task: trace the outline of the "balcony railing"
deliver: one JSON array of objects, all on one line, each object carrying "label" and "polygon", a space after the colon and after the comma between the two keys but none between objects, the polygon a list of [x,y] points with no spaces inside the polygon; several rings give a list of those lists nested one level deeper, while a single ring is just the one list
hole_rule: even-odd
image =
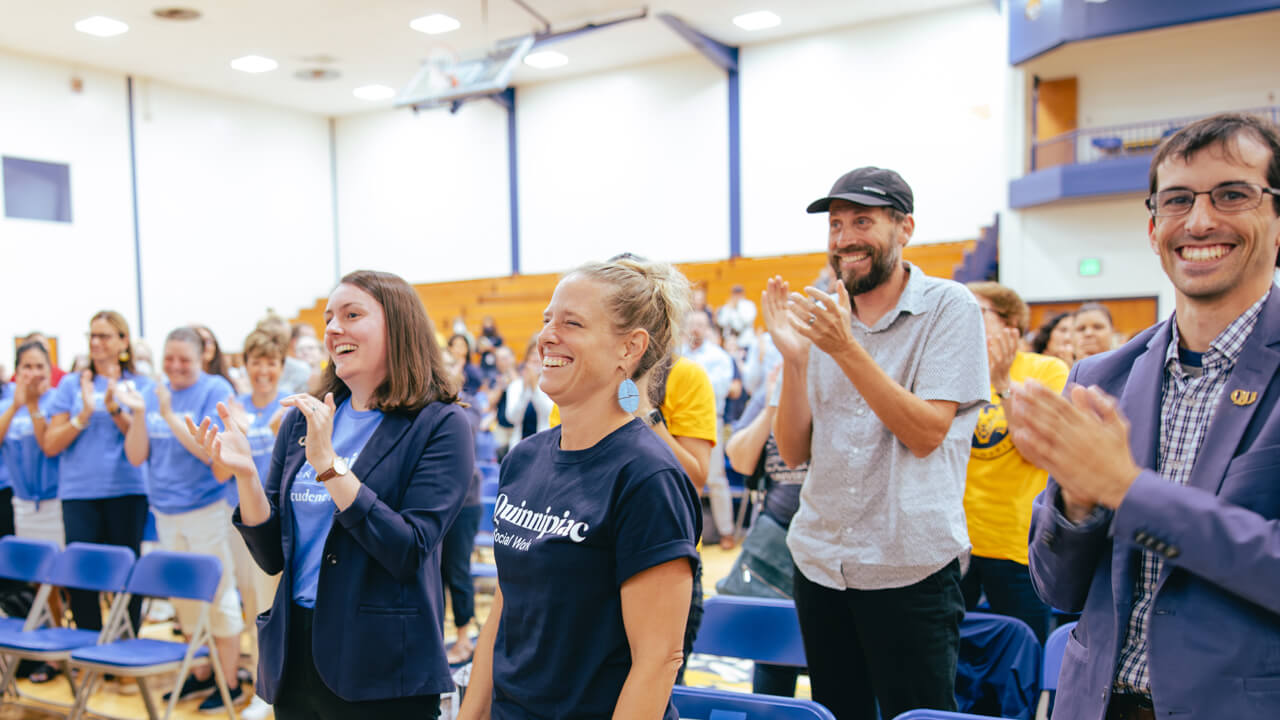
[{"label": "balcony railing", "polygon": [[[1074,130],[1047,140],[1032,142],[1031,171],[1067,164],[1087,164],[1115,158],[1152,154],[1163,139],[1185,126],[1208,115],[1208,114],[1127,124]],[[1280,122],[1280,105],[1237,111],[1266,118],[1275,123]]]}]

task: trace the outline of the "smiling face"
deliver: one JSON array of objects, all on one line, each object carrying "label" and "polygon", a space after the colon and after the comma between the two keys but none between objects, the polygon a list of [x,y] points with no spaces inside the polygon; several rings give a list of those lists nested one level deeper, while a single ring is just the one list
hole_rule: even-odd
[{"label": "smiling face", "polygon": [[271,394],[277,392],[278,384],[284,368],[284,360],[283,356],[261,353],[250,356],[247,363],[247,372],[254,393],[261,395]]},{"label": "smiling face", "polygon": [[[1277,251],[1280,246],[1280,220],[1268,195],[1256,209],[1238,213],[1225,213],[1213,207],[1208,195],[1197,195],[1189,212],[1179,216],[1153,218],[1148,235],[1152,248],[1160,257],[1162,266],[1175,288],[1180,302],[1243,304],[1242,311],[1264,292],[1273,275]],[[1233,158],[1219,144],[1205,147],[1186,160],[1176,156],[1169,157],[1157,167],[1157,190],[1184,189],[1201,192],[1230,183],[1249,183],[1268,187],[1266,175],[1272,152],[1248,133],[1235,136]]]},{"label": "smiling face", "polygon": [[28,349],[19,356],[16,370],[17,382],[24,383],[35,381],[39,383],[42,387],[46,385],[51,375],[50,368],[45,354],[38,349]]},{"label": "smiling face", "polygon": [[1114,329],[1106,314],[1097,310],[1089,310],[1077,313],[1074,317],[1075,326],[1074,341],[1075,349],[1080,359],[1088,357],[1110,350],[1112,337]]},{"label": "smiling face", "polygon": [[188,342],[176,339],[167,341],[164,346],[163,365],[164,372],[169,381],[170,387],[174,390],[181,390],[191,386],[197,381],[202,368],[201,349]]},{"label": "smiling face", "polygon": [[113,363],[118,362],[118,356],[128,348],[127,341],[112,323],[100,317],[91,321],[90,330],[89,356],[97,367],[102,367],[104,363]]},{"label": "smiling face", "polygon": [[909,215],[900,221],[895,219],[888,208],[863,206],[841,199],[833,199],[829,207],[829,262],[836,275],[845,285],[851,297],[873,290],[886,282],[901,263],[901,251],[909,239],[914,225]]},{"label": "smiling face", "polygon": [[1073,340],[1074,324],[1074,318],[1066,317],[1057,323],[1051,332],[1050,337],[1045,349],[1045,354],[1060,358],[1071,364],[1074,358]]},{"label": "smiling face", "polygon": [[382,383],[387,374],[387,331],[383,309],[372,295],[353,285],[343,283],[339,285],[330,295],[324,314],[325,322],[325,348],[330,356],[337,376],[356,394],[368,395]]},{"label": "smiling face", "polygon": [[559,283],[544,314],[544,325],[537,338],[537,347],[542,360],[540,388],[563,408],[598,399],[603,393],[613,397],[625,373],[623,369],[626,356],[626,340],[616,333],[605,309],[607,290],[603,284],[578,274],[571,274]]}]

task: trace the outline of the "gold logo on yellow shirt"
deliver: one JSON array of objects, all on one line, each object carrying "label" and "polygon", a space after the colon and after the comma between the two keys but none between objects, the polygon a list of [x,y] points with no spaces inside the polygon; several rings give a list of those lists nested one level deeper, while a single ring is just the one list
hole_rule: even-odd
[{"label": "gold logo on yellow shirt", "polygon": [[983,460],[990,460],[1003,456],[1014,449],[1013,441],[1008,432],[1008,425],[1001,405],[989,403],[982,408],[972,439],[971,450],[972,456]]},{"label": "gold logo on yellow shirt", "polygon": [[1257,398],[1257,391],[1247,391],[1238,389],[1233,391],[1230,396],[1232,402],[1237,406],[1247,406],[1255,402]]}]

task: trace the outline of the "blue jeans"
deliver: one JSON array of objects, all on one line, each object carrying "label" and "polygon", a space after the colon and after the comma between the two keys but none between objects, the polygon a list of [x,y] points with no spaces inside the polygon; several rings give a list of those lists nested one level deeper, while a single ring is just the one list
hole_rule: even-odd
[{"label": "blue jeans", "polygon": [[1028,566],[1009,560],[973,556],[968,571],[961,580],[961,589],[964,596],[966,610],[976,610],[981,594],[985,592],[991,612],[1023,620],[1032,630],[1043,647],[1047,636],[1052,613],[1050,608],[1040,600],[1033,587]]},{"label": "blue jeans", "polygon": [[471,557],[482,512],[482,505],[463,507],[442,542],[441,567],[443,584],[449,591],[455,627],[462,628],[470,623],[474,615],[474,584],[471,572]]}]

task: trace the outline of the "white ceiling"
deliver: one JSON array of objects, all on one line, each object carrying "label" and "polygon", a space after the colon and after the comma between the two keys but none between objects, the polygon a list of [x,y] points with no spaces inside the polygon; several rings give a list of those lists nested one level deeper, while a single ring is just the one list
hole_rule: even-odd
[{"label": "white ceiling", "polygon": [[[539,31],[541,24],[511,0],[127,0],[0,0],[0,49],[67,62],[70,66],[99,68],[324,115],[340,115],[391,106],[391,101],[371,102],[352,97],[352,89],[378,83],[400,89],[427,56],[442,47],[462,56],[482,52],[497,40]],[[725,44],[746,45],[906,14],[970,4],[973,0],[661,0],[648,7],[649,18],[558,42],[552,48],[570,57],[569,65],[551,71],[520,67],[512,81],[520,85],[692,53],[693,49],[655,16],[669,11]],[[641,0],[526,0],[559,31],[643,9]],[[127,22],[130,32],[111,38],[97,38],[74,30],[75,21],[98,14]],[[410,29],[409,20],[438,11],[462,21],[461,30],[431,37]],[[771,10],[783,18],[779,27],[755,32],[743,31],[730,22],[735,15],[762,9]],[[267,56],[281,63],[273,72],[251,75],[230,69],[230,59],[249,54]],[[151,10],[173,5],[198,9],[203,17],[189,22],[159,20]],[[295,71],[319,67],[337,70],[342,77],[324,82],[296,80]],[[316,62],[316,56],[329,56],[331,62]]]}]

